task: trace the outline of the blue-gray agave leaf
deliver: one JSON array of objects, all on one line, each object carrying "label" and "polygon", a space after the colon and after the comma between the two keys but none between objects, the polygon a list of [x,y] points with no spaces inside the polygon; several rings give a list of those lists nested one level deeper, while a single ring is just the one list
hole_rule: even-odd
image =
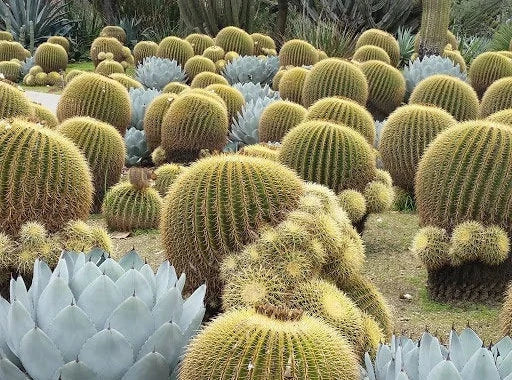
[{"label": "blue-gray agave leaf", "polygon": [[97,379],[96,374],[83,363],[76,360],[74,360],[69,362],[57,370],[57,371],[52,379],[59,380],[93,380]]},{"label": "blue-gray agave leaf", "polygon": [[6,357],[0,353],[0,379],[19,380],[29,380],[29,378],[14,364]]},{"label": "blue-gray agave leaf", "polygon": [[35,66],[35,56],[33,56],[26,59],[26,60],[22,62],[21,70],[21,74],[23,77],[29,74],[30,69],[34,66]]},{"label": "blue-gray agave leaf", "polygon": [[131,128],[127,130],[125,135],[126,155],[126,164],[128,167],[142,164],[144,161],[148,160],[150,156],[150,152],[147,146],[147,142],[145,132],[144,130],[139,130],[136,128]]},{"label": "blue-gray agave leaf", "polygon": [[228,81],[232,85],[236,83],[250,83],[266,85],[271,84],[273,79],[279,68],[279,60],[277,56],[271,56],[264,58],[253,56],[242,56],[244,57],[239,57],[227,64],[222,74]]},{"label": "blue-gray agave leaf", "polygon": [[251,82],[246,83],[236,83],[232,86],[236,89],[241,92],[246,102],[247,103],[251,101],[255,101],[259,99],[266,98],[273,98],[279,101],[280,97],[278,92],[273,90],[267,85],[255,84]]},{"label": "blue-gray agave leaf", "polygon": [[131,121],[130,126],[139,130],[143,130],[143,123],[145,114],[147,107],[153,100],[156,97],[161,93],[159,90],[152,88],[147,89],[141,88],[130,88],[129,93],[131,104]]},{"label": "blue-gray agave leaf", "polygon": [[177,62],[177,61],[164,58],[154,57],[146,57],[142,63],[138,65],[135,71],[135,78],[147,88],[151,88],[161,90],[170,82],[186,82],[186,75],[181,66]]},{"label": "blue-gray agave leaf", "polygon": [[122,380],[158,379],[165,379],[169,377],[169,372],[167,369],[170,365],[163,355],[157,352],[150,352],[135,363],[130,369],[123,377]]},{"label": "blue-gray agave leaf", "polygon": [[448,380],[446,379],[455,380],[462,380],[462,378],[458,371],[453,362],[447,360],[443,360],[435,366],[429,374],[427,380]]},{"label": "blue-gray agave leaf", "polygon": [[406,97],[408,98],[416,86],[423,80],[433,75],[441,74],[446,75],[453,76],[462,80],[467,81],[467,74],[461,70],[460,66],[454,63],[451,59],[439,56],[427,56],[421,60],[418,58],[404,67],[403,73],[406,83]]}]

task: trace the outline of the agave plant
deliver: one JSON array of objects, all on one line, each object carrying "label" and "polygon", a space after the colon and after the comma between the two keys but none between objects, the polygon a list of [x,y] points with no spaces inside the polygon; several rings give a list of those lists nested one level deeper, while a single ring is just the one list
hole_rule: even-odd
[{"label": "agave plant", "polygon": [[0,297],[0,378],[12,380],[89,379],[140,379],[153,380],[170,379],[178,363],[184,347],[200,326],[205,310],[203,301],[206,289],[204,285],[200,287],[187,299],[183,299],[181,294],[185,281],[184,273],[178,280],[174,268],[167,262],[163,263],[156,273],[132,250],[118,262],[106,256],[104,252],[96,250],[88,254],[64,251],[53,273],[45,262],[36,260],[32,284],[28,290],[22,276],[10,282],[10,302]]},{"label": "agave plant", "polygon": [[158,96],[161,92],[159,90],[151,88],[150,89],[136,88],[131,88],[129,92],[131,103],[132,114],[130,126],[139,130],[143,130],[143,121],[147,106],[151,103],[154,98]]},{"label": "agave plant", "polygon": [[28,58],[22,62],[21,73],[24,78],[27,74],[28,74],[30,70],[35,64],[35,57],[30,57]]},{"label": "agave plant", "polygon": [[512,380],[512,339],[507,335],[495,345],[488,348],[483,347],[483,342],[473,330],[468,327],[458,334],[455,330],[451,330],[448,347],[443,346],[437,338],[426,332],[422,335],[421,340],[417,342],[405,337],[392,337],[391,344],[379,346],[374,363],[369,354],[365,355],[364,363],[366,368],[362,370],[362,380],[485,380]]},{"label": "agave plant", "polygon": [[399,66],[402,67],[408,63],[414,53],[415,49],[414,45],[415,37],[410,28],[399,27],[397,33],[397,40],[399,44],[400,50],[400,59]]},{"label": "agave plant", "polygon": [[406,81],[406,97],[411,96],[410,95],[418,83],[430,76],[440,74],[448,75],[456,77],[464,81],[467,79],[467,74],[461,70],[460,66],[454,63],[451,59],[438,56],[427,56],[421,60],[418,58],[405,67],[404,66],[403,74]]},{"label": "agave plant", "polygon": [[231,126],[231,130],[229,134],[229,141],[225,150],[230,151],[238,151],[241,147],[259,143],[259,122],[264,109],[269,105],[278,99],[265,97],[249,101],[237,115]]},{"label": "agave plant", "polygon": [[275,56],[270,56],[265,58],[261,58],[254,56],[244,56],[235,59],[231,62],[227,64],[222,74],[228,81],[232,85],[236,83],[247,83],[251,82],[255,84],[270,85],[275,75],[279,69],[279,58]]},{"label": "agave plant", "polygon": [[242,93],[247,104],[251,101],[255,101],[259,99],[268,98],[276,99],[276,100],[280,99],[280,95],[277,91],[273,91],[268,85],[255,84],[251,82],[246,83],[236,83],[232,86]]},{"label": "agave plant", "polygon": [[[26,46],[32,43],[38,44],[47,40],[47,38],[53,35],[67,35],[73,27],[74,21],[70,20],[67,5],[65,1],[34,0],[4,0],[0,2],[0,29],[7,30],[13,34],[14,39]],[[33,41],[31,42],[31,36],[33,33]]]},{"label": "agave plant", "polygon": [[133,166],[137,166],[145,164],[149,160],[151,152],[149,150],[147,146],[147,141],[146,136],[144,130],[139,130],[136,128],[131,128],[127,130],[125,135],[126,155],[126,166],[130,167]]},{"label": "agave plant", "polygon": [[154,57],[148,57],[143,60],[143,62],[137,66],[135,74],[137,80],[147,88],[153,88],[161,91],[170,82],[186,82],[186,75],[177,61],[164,58]]}]

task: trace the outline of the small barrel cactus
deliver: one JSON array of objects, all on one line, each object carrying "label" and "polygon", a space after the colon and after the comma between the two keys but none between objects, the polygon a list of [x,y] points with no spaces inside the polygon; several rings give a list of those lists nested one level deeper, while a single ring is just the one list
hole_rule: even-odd
[{"label": "small barrel cactus", "polygon": [[115,80],[121,84],[128,90],[132,89],[133,88],[143,88],[142,84],[133,78],[123,73],[113,73],[109,75],[108,76],[108,77]]},{"label": "small barrel cactus", "polygon": [[48,128],[52,129],[56,128],[59,123],[58,119],[56,117],[52,111],[45,107],[37,103],[33,103],[32,105],[34,116],[38,123],[43,125]]},{"label": "small barrel cactus", "polygon": [[169,94],[165,93],[158,96],[147,106],[143,121],[143,125],[146,136],[148,149],[152,152],[161,144],[161,129],[164,116],[172,103],[177,96],[176,94]]},{"label": "small barrel cactus", "polygon": [[356,49],[360,48],[361,46],[370,45],[376,46],[382,48],[388,55],[390,59],[392,65],[396,67],[400,60],[400,48],[397,40],[390,34],[384,31],[377,29],[369,29],[361,34],[357,41],[356,45]]},{"label": "small barrel cactus", "polygon": [[9,61],[4,61],[0,62],[0,74],[3,75],[3,78],[12,82],[17,82],[20,78],[21,71],[22,67],[19,63],[13,60]]},{"label": "small barrel cactus", "polygon": [[27,221],[37,221],[45,223],[46,228],[51,232],[58,230],[67,220],[87,218],[92,205],[93,188],[90,170],[82,153],[70,140],[51,130],[31,123],[15,119],[11,122],[5,120],[0,123],[0,171],[5,174],[5,183],[0,194],[0,230],[9,234],[16,234],[20,226]]},{"label": "small barrel cactus", "polygon": [[69,39],[63,36],[50,36],[52,37],[48,38],[47,42],[60,45],[61,46],[65,49],[68,54],[70,49],[70,44]]},{"label": "small barrel cactus", "polygon": [[218,46],[212,46],[205,49],[202,55],[207,58],[213,61],[213,62],[217,62],[224,59],[226,53],[222,47]]},{"label": "small barrel cactus", "polygon": [[201,55],[197,55],[187,60],[184,66],[185,73],[187,74],[189,81],[192,81],[197,74],[204,72],[209,72],[216,73],[216,68],[215,63],[207,58]]},{"label": "small barrel cactus", "polygon": [[213,84],[218,84],[229,85],[229,82],[222,76],[213,72],[202,72],[195,76],[190,85],[191,88],[205,88]]},{"label": "small barrel cactus", "polygon": [[23,117],[27,117],[32,115],[32,107],[31,103],[24,93],[14,86],[4,82],[0,81],[0,119],[9,118],[18,116]]},{"label": "small barrel cactus", "polygon": [[125,87],[116,81],[101,75],[92,73],[85,73],[76,77],[66,86],[57,106],[57,117],[61,122],[69,118],[77,116],[88,116],[103,121],[112,125],[123,135],[130,123],[131,115],[130,99],[127,91]]},{"label": "small barrel cactus", "polygon": [[27,58],[27,53],[24,48],[20,43],[16,42],[7,41],[3,40],[4,41],[0,41],[0,61],[8,61],[12,59],[16,59],[20,61],[24,61]]},{"label": "small barrel cactus", "polygon": [[95,70],[95,72],[102,75],[107,76],[114,73],[123,74],[125,73],[125,70],[122,64],[113,60],[104,60],[98,64]]},{"label": "small barrel cactus", "polygon": [[286,70],[284,70],[278,86],[279,93],[282,99],[284,99],[300,104],[302,103],[302,97],[304,85],[307,76],[310,71],[306,69],[301,67],[297,67]]},{"label": "small barrel cactus", "polygon": [[480,118],[485,118],[492,114],[496,113],[499,111],[512,108],[512,78],[506,77],[496,81],[488,87],[483,96],[481,101],[479,114]]},{"label": "small barrel cactus", "polygon": [[318,100],[325,97],[332,96],[342,96],[353,100],[362,105],[366,104],[368,97],[368,86],[366,78],[363,72],[356,65],[342,59],[334,58],[330,58],[321,61],[315,64],[307,76],[304,84],[302,100],[303,105],[308,107]]},{"label": "small barrel cactus", "polygon": [[194,33],[187,36],[185,40],[190,43],[193,48],[195,55],[202,55],[204,51],[208,48],[215,45],[215,40],[209,36],[205,34]]},{"label": "small barrel cactus", "polygon": [[212,91],[221,97],[225,103],[228,111],[228,118],[230,122],[236,117],[238,113],[242,111],[242,109],[245,104],[245,100],[242,94],[235,88],[228,85],[220,84],[213,84],[206,87],[205,90]]},{"label": "small barrel cactus", "polygon": [[512,109],[506,109],[501,111],[500,111],[493,114],[487,117],[486,120],[500,123],[510,125],[512,126]]},{"label": "small barrel cactus", "polygon": [[162,204],[162,200],[157,190],[151,187],[149,174],[145,168],[131,168],[129,172],[129,181],[120,183],[110,189],[105,195],[103,205],[103,213],[106,222],[109,229],[117,231],[131,231],[137,229],[148,229],[157,228],[159,223]]},{"label": "small barrel cactus", "polygon": [[1,30],[3,31],[0,31],[0,41],[13,41],[13,36],[10,32]]},{"label": "small barrel cactus", "polygon": [[469,79],[472,86],[481,98],[489,86],[497,80],[506,77],[512,76],[512,61],[508,58],[496,52],[486,52],[476,57],[472,62],[469,71]]},{"label": "small barrel cactus", "polygon": [[219,31],[215,38],[215,44],[220,47],[226,52],[233,51],[237,53],[242,56],[247,55],[253,55],[254,49],[254,42],[252,38],[248,33],[241,29],[233,26],[228,26]]},{"label": "small barrel cactus", "polygon": [[114,25],[107,25],[101,30],[100,35],[100,36],[105,37],[112,37],[117,39],[120,43],[125,44],[126,44],[127,40],[127,36],[125,31],[122,27]]},{"label": "small barrel cactus", "polygon": [[458,121],[474,120],[478,117],[479,103],[478,96],[472,87],[460,79],[446,75],[434,75],[425,79],[418,84],[412,93],[409,102],[411,104],[435,105],[446,110]]},{"label": "small barrel cactus", "polygon": [[163,88],[162,92],[164,93],[179,94],[183,91],[190,88],[187,84],[179,82],[170,82]]},{"label": "small barrel cactus", "polygon": [[159,44],[156,56],[161,58],[165,58],[171,60],[175,60],[182,68],[188,60],[194,56],[194,51],[190,43],[180,38],[174,36],[170,36],[163,39]]},{"label": "small barrel cactus", "polygon": [[297,39],[293,39],[286,42],[282,47],[279,53],[279,57],[280,65],[284,67],[289,66],[293,66],[297,67],[315,65],[318,61],[318,53],[314,46],[306,41]]},{"label": "small barrel cactus", "polygon": [[47,42],[40,45],[37,49],[34,56],[36,65],[40,66],[44,72],[48,73],[54,71],[58,72],[65,71],[68,63],[68,55],[65,49],[60,45]]},{"label": "small barrel cactus", "polygon": [[287,132],[299,124],[305,119],[307,112],[305,108],[298,104],[288,101],[281,100],[272,103],[264,109],[259,122],[259,138],[260,142],[280,142]]},{"label": "small barrel cactus", "polygon": [[251,36],[254,42],[254,55],[258,56],[263,54],[267,56],[270,51],[276,50],[276,45],[274,40],[269,36],[264,34],[258,33],[252,33]]},{"label": "small barrel cactus", "polygon": [[158,44],[152,41],[139,41],[134,47],[133,52],[134,60],[136,65],[142,63],[145,58],[156,56],[158,48]]},{"label": "small barrel cactus", "polygon": [[120,63],[123,59],[123,45],[116,38],[110,37],[98,37],[92,42],[90,50],[90,55],[95,67],[102,61],[108,57]]},{"label": "small barrel cactus", "polygon": [[162,197],[165,197],[170,187],[174,182],[178,176],[186,170],[185,166],[181,166],[176,164],[164,164],[156,169],[154,173],[155,177],[155,181],[154,186],[158,191]]},{"label": "small barrel cactus", "polygon": [[390,58],[386,51],[378,46],[370,45],[363,45],[358,48],[353,55],[352,60],[358,62],[364,62],[372,60],[377,60],[385,63],[390,65]]}]

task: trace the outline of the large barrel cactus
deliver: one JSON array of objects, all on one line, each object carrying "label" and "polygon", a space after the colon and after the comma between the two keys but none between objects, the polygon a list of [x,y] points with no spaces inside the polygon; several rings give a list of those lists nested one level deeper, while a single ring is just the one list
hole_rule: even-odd
[{"label": "large barrel cactus", "polygon": [[245,104],[245,100],[243,96],[240,91],[235,88],[228,85],[220,84],[213,84],[206,87],[205,90],[212,91],[222,98],[226,105],[228,112],[228,117],[230,123],[242,109]]},{"label": "large barrel cactus", "polygon": [[254,42],[252,38],[248,33],[241,29],[233,26],[228,26],[219,31],[215,38],[215,44],[220,47],[226,52],[234,51],[235,52],[242,56],[248,55],[252,55],[254,51]]},{"label": "large barrel cactus", "polygon": [[116,38],[110,37],[98,37],[92,42],[90,50],[90,55],[93,62],[95,66],[96,66],[107,57],[107,54],[110,54],[112,59],[119,62],[123,61],[123,45]]},{"label": "large barrel cactus", "polygon": [[307,114],[307,110],[300,105],[289,101],[280,100],[272,103],[264,109],[260,119],[258,129],[260,142],[280,142],[287,132],[302,122]]},{"label": "large barrel cactus", "polygon": [[209,59],[201,55],[197,55],[187,60],[184,66],[185,73],[187,74],[189,80],[192,81],[196,75],[202,72],[209,72],[216,73],[216,68],[215,63]]},{"label": "large barrel cactus", "polygon": [[363,45],[356,50],[352,58],[353,61],[360,62],[364,62],[372,60],[378,60],[385,63],[390,64],[390,60],[389,56],[385,50],[377,46],[371,45]]},{"label": "large barrel cactus", "polygon": [[2,351],[0,378],[12,380],[27,380],[27,374],[32,379],[132,379],[161,380],[176,376],[180,356],[189,339],[195,334],[201,323],[205,310],[203,302],[205,286],[201,286],[186,300],[181,294],[185,280],[185,274],[178,279],[174,268],[167,262],[163,263],[156,273],[132,250],[117,263],[102,251],[96,250],[89,253],[64,252],[53,273],[45,262],[35,260],[32,284],[28,289],[22,277],[11,280],[11,298],[9,302],[2,298],[0,318],[0,344]]},{"label": "large barrel cactus", "polygon": [[65,49],[60,45],[47,42],[40,45],[37,49],[34,56],[35,58],[35,64],[41,67],[45,73],[65,71],[68,63],[68,55]]},{"label": "large barrel cactus", "polygon": [[156,42],[150,41],[139,41],[134,47],[133,52],[135,64],[137,65],[143,62],[144,59],[150,57],[157,55],[158,45]]},{"label": "large barrel cactus", "polygon": [[215,45],[215,40],[209,36],[205,34],[194,33],[189,35],[184,39],[187,41],[191,44],[193,48],[196,55],[200,55],[203,54],[204,50],[210,47]]},{"label": "large barrel cactus", "polygon": [[308,66],[316,64],[318,61],[318,53],[314,46],[307,42],[303,40],[294,39],[286,42],[282,47],[279,53],[279,57],[280,65],[284,67],[289,66],[294,66],[298,67],[303,66]]},{"label": "large barrel cactus", "polygon": [[52,36],[48,38],[47,42],[60,45],[61,46],[65,49],[67,53],[69,53],[70,47],[70,42],[67,37],[61,36]]},{"label": "large barrel cactus", "polygon": [[50,232],[58,230],[69,220],[87,218],[92,205],[93,189],[91,174],[84,156],[72,142],[58,133],[44,127],[19,120],[0,122],[0,171],[3,175],[4,181],[0,188],[0,230],[9,234],[16,234],[22,224],[28,221],[38,221],[43,223]]},{"label": "large barrel cactus", "polygon": [[488,87],[483,96],[480,106],[479,117],[484,118],[500,111],[512,108],[512,77],[506,77],[496,81]]},{"label": "large barrel cactus", "polygon": [[115,38],[121,42],[124,45],[127,41],[127,36],[126,32],[122,27],[115,25],[107,25],[101,30],[100,35],[100,36],[105,37],[111,37]]},{"label": "large barrel cactus", "polygon": [[461,121],[472,120],[477,119],[478,115],[479,103],[478,96],[471,86],[460,79],[446,75],[434,75],[425,79],[418,84],[412,93],[409,102],[411,104],[433,105],[444,109],[450,113],[456,120]]},{"label": "large barrel cactus", "polygon": [[368,86],[366,78],[361,69],[354,64],[348,61],[336,58],[329,58],[321,61],[314,65],[306,78],[303,89],[302,101],[304,106],[308,107],[318,100],[325,97],[332,96],[342,96],[353,100],[364,106],[368,98]]},{"label": "large barrel cactus", "polygon": [[[8,61],[12,59],[16,59],[22,61],[27,58],[27,52],[20,43],[16,42],[6,41],[0,41],[0,61]],[[29,52],[28,57],[31,57]]]},{"label": "large barrel cactus", "polygon": [[414,181],[418,164],[425,150],[428,146],[441,131],[456,124],[456,120],[447,112],[440,108],[418,105],[406,105],[393,112],[385,122],[379,145],[379,150],[384,166],[392,176],[394,184],[410,192],[414,190]]},{"label": "large barrel cactus", "polygon": [[508,58],[496,52],[487,52],[477,56],[472,62],[469,71],[469,79],[471,84],[479,96],[481,98],[489,86],[497,80],[506,77],[512,76],[512,61]]},{"label": "large barrel cactus", "polygon": [[94,198],[94,210],[99,211],[102,203],[104,194],[108,189],[119,181],[123,167],[126,153],[123,139],[119,132],[112,126],[106,123],[87,117],[77,117],[68,119],[59,126],[58,131],[75,143],[85,155],[92,171],[95,189]]},{"label": "large barrel cactus", "polygon": [[206,280],[208,284],[208,302],[212,308],[218,308],[221,288],[221,281],[219,277],[219,266],[225,255],[239,251],[254,238],[258,230],[265,225],[275,225],[283,219],[287,212],[295,208],[303,191],[303,184],[297,175],[290,170],[274,162],[241,155],[227,155],[200,160],[183,173],[170,188],[164,203],[161,222],[163,244],[168,257],[172,258],[179,271],[189,269],[188,278],[192,286]]},{"label": "large barrel cactus", "polygon": [[390,34],[384,31],[377,29],[370,29],[361,34],[361,35],[358,39],[356,45],[357,50],[362,46],[371,45],[379,47],[385,51],[388,55],[390,59],[392,65],[396,67],[400,60],[400,48],[397,40]]},{"label": "large barrel cactus", "polygon": [[360,378],[356,357],[347,343],[335,330],[320,320],[304,315],[300,311],[281,309],[270,306],[261,306],[256,310],[233,310],[215,320],[193,340],[187,351],[180,373],[180,380],[207,380],[211,379],[226,380],[238,380],[250,378],[259,379],[323,379],[327,380]]},{"label": "large barrel cactus", "polygon": [[188,41],[178,38],[180,37],[171,36],[163,39],[160,43],[156,55],[161,58],[164,58],[177,61],[177,63],[183,67],[187,61],[189,59],[194,56],[194,51],[192,47]]},{"label": "large barrel cactus", "polygon": [[131,113],[130,98],[125,87],[116,81],[98,74],[90,73],[84,73],[73,79],[66,87],[59,101],[57,108],[57,117],[61,121],[77,116],[88,116],[103,121],[112,125],[123,135],[130,123],[131,117]]},{"label": "large barrel cactus", "polygon": [[279,155],[280,161],[296,171],[305,180],[322,184],[337,192],[347,189],[354,189],[362,191],[368,183],[375,179],[376,174],[375,157],[371,147],[361,134],[346,126],[318,120],[305,122],[294,128],[284,137]]}]

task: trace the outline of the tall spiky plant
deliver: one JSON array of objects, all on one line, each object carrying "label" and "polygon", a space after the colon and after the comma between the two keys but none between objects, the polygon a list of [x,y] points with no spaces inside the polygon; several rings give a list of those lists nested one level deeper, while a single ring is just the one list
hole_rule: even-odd
[{"label": "tall spiky plant", "polygon": [[447,43],[447,32],[450,20],[450,13],[452,0],[422,0],[422,17],[420,35],[420,45],[418,53],[420,58],[432,55],[442,55],[442,54]]}]

